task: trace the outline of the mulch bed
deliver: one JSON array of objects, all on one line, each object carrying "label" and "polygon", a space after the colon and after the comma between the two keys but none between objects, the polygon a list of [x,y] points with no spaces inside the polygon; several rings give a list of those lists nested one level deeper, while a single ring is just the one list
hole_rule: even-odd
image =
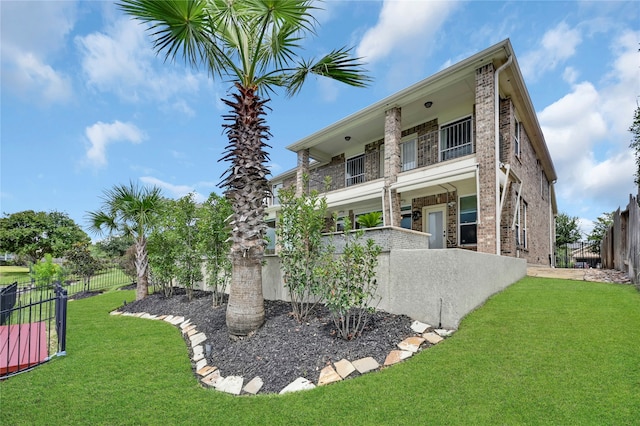
[{"label": "mulch bed", "polygon": [[[207,363],[219,368],[223,376],[242,376],[246,382],[259,375],[265,383],[260,393],[277,393],[300,376],[317,383],[321,368],[345,358],[351,361],[370,356],[382,365],[389,352],[397,348],[397,343],[414,334],[410,327],[412,321],[408,316],[391,314],[380,311],[372,315],[362,335],[349,341],[337,337],[334,324],[328,311],[324,306],[318,307],[309,322],[300,324],[292,317],[290,303],[280,301],[265,301],[265,324],[251,336],[238,340],[232,340],[229,336],[225,321],[226,305],[213,309],[211,292],[195,291],[193,300],[188,301],[183,289],[175,289],[175,296],[166,298],[159,294],[153,294],[142,300],[129,303],[119,309],[124,312],[146,312],[153,315],[166,315],[183,316],[191,320],[199,332],[204,332],[207,337],[206,343],[211,345],[212,351]],[[355,377],[359,374],[355,372],[350,377]]]}]

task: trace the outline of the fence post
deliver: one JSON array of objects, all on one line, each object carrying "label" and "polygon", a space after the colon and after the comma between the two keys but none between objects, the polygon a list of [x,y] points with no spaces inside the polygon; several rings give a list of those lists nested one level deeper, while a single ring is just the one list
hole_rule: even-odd
[{"label": "fence post", "polygon": [[56,329],[58,337],[58,349],[57,356],[62,356],[66,355],[66,327],[67,305],[68,296],[67,292],[68,291],[61,286],[60,282],[56,282],[55,287],[56,298],[55,302]]}]

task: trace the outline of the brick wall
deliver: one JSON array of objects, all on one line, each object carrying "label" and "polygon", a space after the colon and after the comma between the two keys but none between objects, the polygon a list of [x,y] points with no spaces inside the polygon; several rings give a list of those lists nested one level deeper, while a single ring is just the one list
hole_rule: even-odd
[{"label": "brick wall", "polygon": [[[446,192],[438,194],[422,197],[412,199],[412,211],[417,210],[421,212],[424,207],[435,206],[452,202],[457,203],[457,193],[454,191],[447,194]],[[458,238],[457,237],[457,208],[454,206],[447,208],[447,223],[446,227],[447,231],[447,248],[457,247]],[[423,219],[412,221],[412,230],[423,232]]]},{"label": "brick wall", "polygon": [[475,97],[476,113],[475,127],[476,143],[476,157],[479,164],[479,178],[480,194],[478,194],[480,211],[478,212],[477,251],[485,253],[496,254],[496,231],[495,227],[496,215],[496,178],[495,147],[494,142],[495,138],[494,105],[494,69],[491,63],[476,70],[476,93]]}]

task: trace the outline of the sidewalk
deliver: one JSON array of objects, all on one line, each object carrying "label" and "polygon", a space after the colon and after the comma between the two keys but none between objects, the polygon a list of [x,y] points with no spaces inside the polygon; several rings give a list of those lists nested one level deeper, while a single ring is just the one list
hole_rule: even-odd
[{"label": "sidewalk", "polygon": [[596,269],[592,268],[588,269],[556,268],[552,268],[545,266],[529,265],[527,268],[527,275],[535,277],[553,278],[577,280],[630,284],[630,280],[626,274],[620,271],[607,269]]}]

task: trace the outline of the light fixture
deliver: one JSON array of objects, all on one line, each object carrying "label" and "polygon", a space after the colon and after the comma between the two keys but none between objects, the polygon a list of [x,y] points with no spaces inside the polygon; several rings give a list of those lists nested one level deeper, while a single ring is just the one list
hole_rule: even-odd
[{"label": "light fixture", "polygon": [[422,216],[420,210],[414,210],[412,213],[412,219],[415,221],[420,220]]},{"label": "light fixture", "polygon": [[345,136],[344,138],[346,142],[347,140],[347,142],[351,140],[351,136]]},{"label": "light fixture", "polygon": [[424,103],[425,108],[431,108],[433,104],[433,102],[432,101],[428,101]]}]

